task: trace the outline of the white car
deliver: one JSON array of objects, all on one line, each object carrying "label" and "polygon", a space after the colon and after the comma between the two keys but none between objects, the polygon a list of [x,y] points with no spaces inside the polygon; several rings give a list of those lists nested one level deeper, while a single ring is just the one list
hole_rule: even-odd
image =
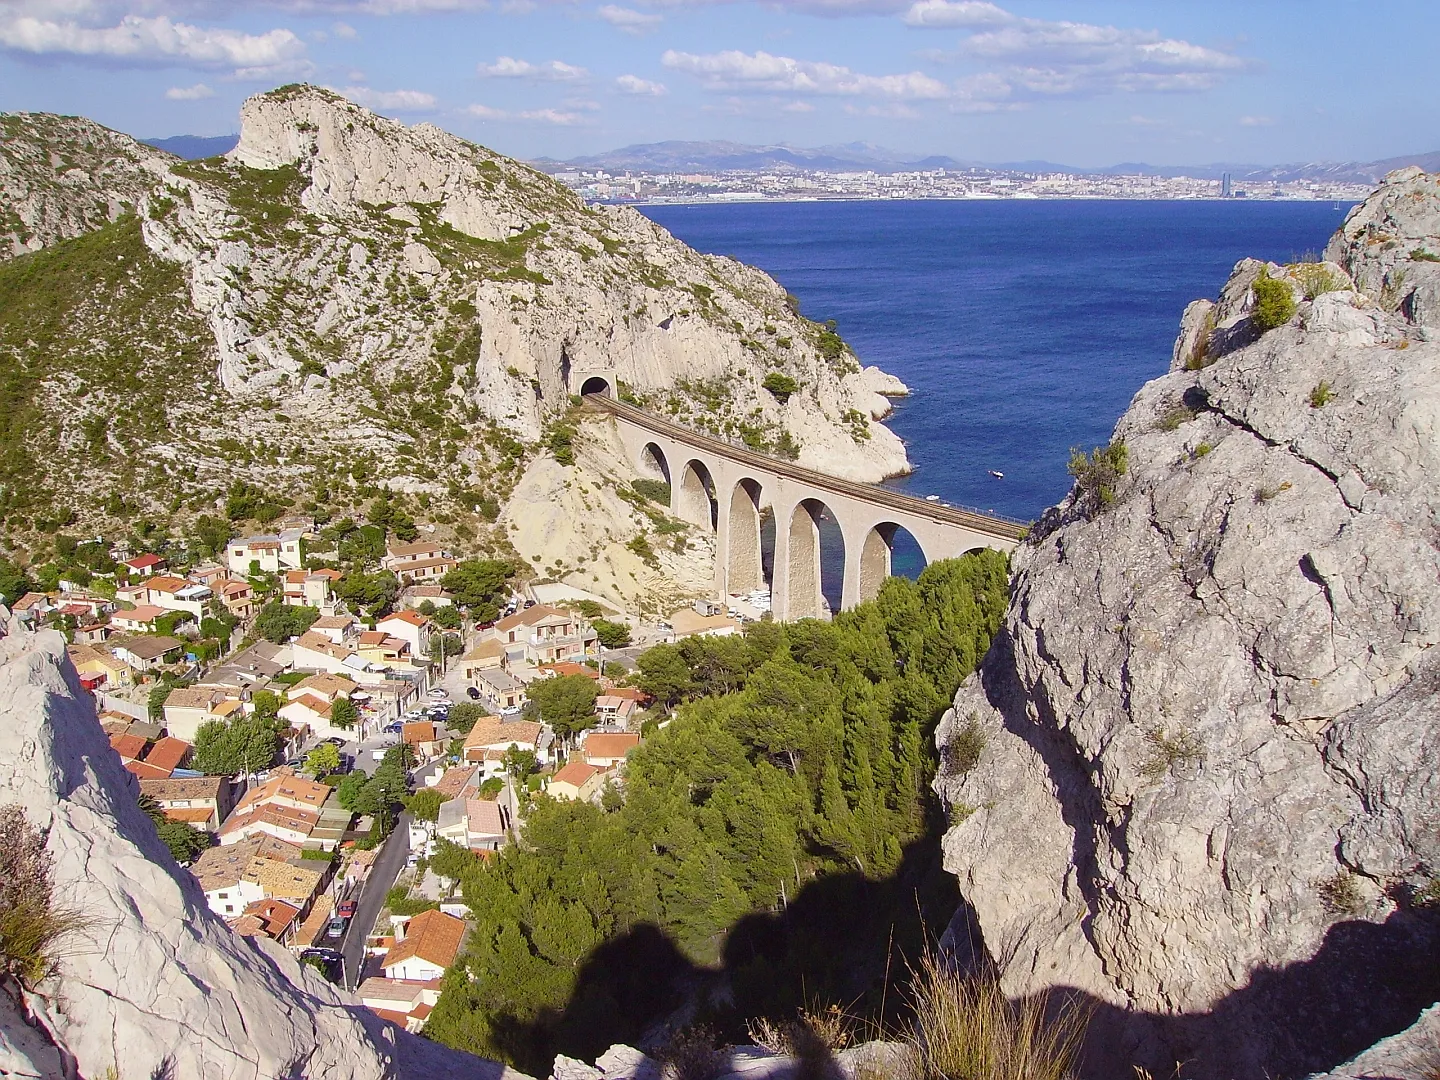
[{"label": "white car", "polygon": [[447,695],[444,690],[439,688],[433,688],[427,692],[429,697],[436,698],[443,698]]}]

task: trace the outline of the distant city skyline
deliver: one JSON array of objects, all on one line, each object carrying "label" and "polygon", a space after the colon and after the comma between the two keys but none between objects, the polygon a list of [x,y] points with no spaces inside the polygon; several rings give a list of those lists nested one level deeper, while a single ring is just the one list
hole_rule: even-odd
[{"label": "distant city skyline", "polygon": [[1430,95],[1408,95],[1398,108],[1391,77],[1356,79],[1358,41],[1380,37],[1387,72],[1428,70],[1429,49],[1440,34],[1440,7],[1425,0],[1393,0],[1381,10],[1354,0],[1225,0],[1159,4],[1120,0],[733,0],[627,0],[623,3],[486,0],[0,0],[0,110],[77,113],[140,137],[233,133],[244,97],[287,81],[314,81],[408,123],[427,121],[515,156],[569,158],[673,138],[810,147],[867,140],[907,153],[980,161],[1044,160],[1091,168],[1131,161],[1162,165],[1370,160],[1440,148],[1440,107]]}]

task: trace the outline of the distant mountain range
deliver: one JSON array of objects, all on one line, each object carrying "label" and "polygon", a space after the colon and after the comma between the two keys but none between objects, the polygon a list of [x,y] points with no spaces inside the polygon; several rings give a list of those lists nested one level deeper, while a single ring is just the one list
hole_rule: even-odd
[{"label": "distant mountain range", "polygon": [[[529,163],[549,174],[575,169],[614,172],[708,172],[793,170],[902,172],[934,169],[1058,173],[1080,175],[1141,175],[1217,179],[1228,172],[1236,183],[1315,181],[1376,184],[1390,171],[1415,164],[1429,172],[1440,172],[1440,150],[1367,162],[1308,162],[1266,166],[1243,163],[1216,163],[1199,166],[1160,166],[1130,162],[1088,169],[1040,160],[998,163],[956,159],[945,155],[917,156],[862,142],[807,148],[773,145],[751,145],[725,141],[670,141],[627,146],[613,151],[561,160],[541,157]],[[182,135],[140,141],[190,161],[226,153],[237,143],[239,135],[204,136]]]},{"label": "distant mountain range", "polygon": [[531,163],[550,174],[570,169],[645,172],[704,172],[794,170],[900,172],[932,169],[1085,174],[1176,176],[1216,179],[1229,172],[1237,182],[1321,180],[1375,184],[1389,171],[1413,164],[1430,171],[1440,170],[1440,151],[1367,162],[1310,162],[1268,166],[1239,163],[1217,163],[1200,166],[1158,166],[1130,162],[1099,168],[1081,168],[1045,161],[983,162],[940,155],[916,156],[861,142],[801,149],[784,145],[750,145],[724,141],[669,141],[629,146],[602,154],[578,157],[563,161],[543,157]]},{"label": "distant mountain range", "polygon": [[240,138],[238,134],[208,137],[189,135],[182,135],[163,138],[141,139],[140,142],[175,155],[186,160],[197,160],[223,154],[234,148]]}]

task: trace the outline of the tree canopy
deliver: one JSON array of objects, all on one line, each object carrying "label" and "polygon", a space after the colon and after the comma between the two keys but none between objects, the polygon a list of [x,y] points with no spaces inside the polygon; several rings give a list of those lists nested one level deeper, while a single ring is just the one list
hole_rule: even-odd
[{"label": "tree canopy", "polygon": [[627,647],[631,642],[631,636],[630,629],[625,623],[598,618],[593,620],[591,624],[597,636],[599,643],[606,648],[615,649]]},{"label": "tree canopy", "polygon": [[333,743],[321,743],[309,751],[305,759],[304,770],[317,778],[336,772],[340,766],[339,749]]},{"label": "tree canopy", "polygon": [[270,765],[279,749],[282,723],[253,714],[230,721],[208,721],[198,728],[194,742],[193,767],[209,775],[235,775],[262,770]]},{"label": "tree canopy", "polygon": [[[906,846],[925,835],[932,811],[933,727],[961,681],[979,662],[1006,609],[1008,565],[1003,554],[985,552],[930,566],[916,582],[889,578],[876,599],[828,621],[752,625],[743,637],[691,640],[650,650],[639,660],[643,679],[679,713],[629,756],[625,784],[601,806],[539,798],[525,820],[524,843],[486,861],[443,848],[445,875],[457,879],[477,924],[427,1026],[426,1036],[543,1074],[555,1052],[591,1058],[612,1041],[632,1040],[677,1004],[663,989],[676,966],[724,963],[737,1009],[793,1008],[815,993],[851,1002],[856,971],[832,940],[732,938],[791,900],[808,884],[844,879],[870,897],[900,871]],[[819,899],[820,915],[874,920],[867,907]],[[920,899],[896,887],[887,910],[916,912]],[[887,964],[881,960],[861,988],[878,986]]]},{"label": "tree canopy", "polygon": [[307,606],[289,606],[277,599],[266,604],[257,615],[254,630],[257,635],[276,644],[281,644],[306,632],[319,617],[319,609]]},{"label": "tree canopy", "polygon": [[455,603],[467,609],[477,622],[492,622],[498,617],[500,606],[508,592],[508,583],[515,571],[513,564],[503,560],[483,559],[462,561],[445,575],[441,582],[442,588],[453,596]]},{"label": "tree canopy", "polygon": [[584,675],[574,674],[533,681],[528,688],[528,697],[538,710],[541,720],[552,727],[558,736],[569,737],[595,724],[594,703],[600,692],[597,681]]}]

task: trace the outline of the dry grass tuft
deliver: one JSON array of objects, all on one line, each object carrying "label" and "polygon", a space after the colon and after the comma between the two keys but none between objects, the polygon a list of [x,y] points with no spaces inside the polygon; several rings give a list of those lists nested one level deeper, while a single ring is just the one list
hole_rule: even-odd
[{"label": "dry grass tuft", "polygon": [[662,1080],[714,1080],[719,1074],[725,1057],[715,1049],[715,1034],[707,1027],[702,1025],[683,1029],[675,1033],[657,1055],[662,1064]]},{"label": "dry grass tuft", "polygon": [[55,900],[51,878],[51,857],[46,848],[46,833],[27,822],[23,808],[15,803],[0,807],[0,978],[10,978],[29,991],[56,971],[59,947],[63,939],[86,928],[91,922],[79,911]]},{"label": "dry grass tuft", "polygon": [[912,991],[915,1017],[907,1038],[914,1050],[914,1069],[908,1080],[1071,1080],[1089,1016],[1088,1009],[1069,1002],[1057,1003],[1043,994],[1017,1003],[1009,1002],[993,974],[963,975],[952,971],[937,953],[928,951],[912,974]]}]

